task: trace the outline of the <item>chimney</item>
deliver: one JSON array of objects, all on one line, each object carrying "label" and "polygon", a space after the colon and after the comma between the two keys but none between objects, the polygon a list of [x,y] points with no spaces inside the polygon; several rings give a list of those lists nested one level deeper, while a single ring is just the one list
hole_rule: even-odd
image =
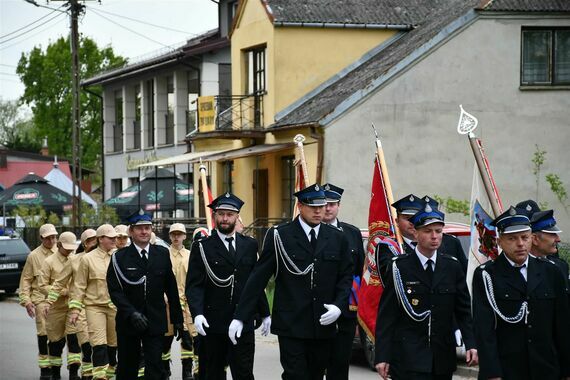
[{"label": "chimney", "polygon": [[42,147],[40,151],[40,154],[43,156],[49,156],[49,152],[47,136],[45,136],[43,142]]}]

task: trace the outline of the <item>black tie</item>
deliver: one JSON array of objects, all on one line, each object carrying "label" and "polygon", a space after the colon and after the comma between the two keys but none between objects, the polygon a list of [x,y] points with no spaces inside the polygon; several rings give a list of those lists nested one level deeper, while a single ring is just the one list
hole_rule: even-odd
[{"label": "black tie", "polygon": [[142,249],[141,252],[141,256],[143,261],[146,267],[147,263],[148,265],[148,260],[147,253],[145,249]]},{"label": "black tie", "polygon": [[523,268],[526,268],[526,264],[523,264],[523,265],[515,267],[518,271],[519,272],[521,277],[526,284],[526,279],[523,274],[522,271]]},{"label": "black tie", "polygon": [[234,238],[232,237],[226,237],[225,239],[228,243],[228,250],[231,256],[234,256],[235,254],[235,250],[232,243],[233,243]]},{"label": "black tie", "polygon": [[310,232],[310,245],[311,243],[313,253],[317,252],[316,251],[317,244],[317,240],[316,233],[314,229],[311,229]]},{"label": "black tie", "polygon": [[433,261],[430,259],[428,259],[427,264],[427,266],[425,270],[428,276],[430,284],[432,283],[433,277],[433,272],[434,274],[433,267]]}]

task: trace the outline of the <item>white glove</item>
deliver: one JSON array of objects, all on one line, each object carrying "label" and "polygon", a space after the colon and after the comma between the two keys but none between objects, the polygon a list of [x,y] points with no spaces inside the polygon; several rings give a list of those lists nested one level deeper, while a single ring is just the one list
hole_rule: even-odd
[{"label": "white glove", "polygon": [[461,347],[463,344],[462,335],[460,330],[458,329],[454,331],[456,332],[454,333],[457,346],[457,347]]},{"label": "white glove", "polygon": [[341,314],[341,310],[335,305],[331,304],[324,304],[324,306],[328,311],[322,315],[321,314],[320,320],[319,322],[324,326],[329,325],[333,323],[338,319]]},{"label": "white glove", "polygon": [[198,333],[203,336],[206,336],[206,333],[204,327],[209,328],[209,325],[206,319],[203,315],[199,315],[194,318],[194,325]]},{"label": "white glove", "polygon": [[261,332],[262,336],[266,336],[269,334],[271,325],[271,318],[272,317],[268,316],[264,318],[263,318],[261,326]]},{"label": "white glove", "polygon": [[237,341],[236,337],[240,339],[243,327],[243,322],[239,320],[235,319],[234,318],[230,324],[228,331],[228,335],[233,344],[236,345]]}]

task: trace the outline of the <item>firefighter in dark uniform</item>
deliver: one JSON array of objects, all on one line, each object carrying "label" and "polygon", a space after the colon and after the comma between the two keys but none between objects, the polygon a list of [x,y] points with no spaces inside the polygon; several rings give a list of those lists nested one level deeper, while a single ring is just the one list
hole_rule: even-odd
[{"label": "firefighter in dark uniform", "polygon": [[477,364],[477,353],[475,349],[472,327],[470,299],[465,280],[465,275],[458,260],[454,257],[439,252],[443,234],[444,214],[424,202],[422,209],[410,219],[416,230],[417,244],[413,253],[405,253],[393,258],[385,279],[385,289],[380,301],[376,327],[376,368],[381,377],[385,379],[390,375],[394,379],[450,379],[457,366],[453,321],[455,319],[463,335],[466,347],[466,360],[469,365]]},{"label": "firefighter in dark uniform", "polygon": [[498,242],[503,251],[494,261],[487,262],[476,269],[473,280],[473,310],[475,334],[480,356],[479,379],[490,379],[497,378],[519,380],[541,379],[542,380],[566,378],[570,376],[570,334],[568,322],[570,315],[564,278],[554,264],[543,258],[536,258],[529,255],[532,241],[530,222],[524,210],[511,207],[491,223],[499,232]]},{"label": "firefighter in dark uniform", "polygon": [[287,380],[322,379],[328,362],[330,351],[337,328],[335,323],[347,306],[350,292],[353,270],[353,266],[346,237],[340,230],[332,226],[322,223],[326,201],[325,194],[321,186],[314,184],[296,193],[300,215],[292,221],[269,229],[265,238],[260,258],[249,279],[242,294],[242,298],[229,329],[230,338],[234,339],[239,333],[243,321],[249,320],[254,313],[256,300],[263,292],[271,276],[275,274],[275,286],[271,332],[278,335],[281,364],[283,368],[282,379]]},{"label": "firefighter in dark uniform", "polygon": [[[216,228],[210,235],[194,242],[191,250],[186,285],[186,295],[196,330],[199,334],[199,379],[204,380],[221,380],[226,378],[225,366],[229,364],[233,380],[252,380],[255,348],[254,320],[253,316],[245,321],[242,333],[236,345],[232,345],[227,333],[237,305],[243,300],[242,291],[257,260],[258,244],[256,240],[235,231],[239,212],[244,202],[234,195],[227,192],[213,201],[208,207],[213,208]],[[270,329],[271,319],[266,295],[262,293],[257,295],[254,301],[255,309],[262,318],[262,334],[267,335]]]},{"label": "firefighter in dark uniform", "polygon": [[170,320],[179,339],[185,340],[184,345],[189,347],[192,343],[184,332],[183,319],[175,277],[173,273],[169,252],[166,248],[150,244],[152,225],[151,216],[141,211],[130,218],[129,232],[132,244],[117,251],[113,255],[107,271],[107,285],[112,302],[117,307],[116,324],[118,347],[118,363],[117,380],[133,380],[137,379],[141,347],[144,352],[145,366],[144,379],[149,380],[164,380],[166,376],[161,360],[163,335],[167,332],[167,320],[164,294],[166,294],[169,306]]},{"label": "firefighter in dark uniform", "polygon": [[335,379],[348,379],[350,359],[352,352],[352,344],[355,334],[357,323],[356,313],[357,309],[357,293],[362,273],[364,262],[364,249],[361,231],[355,226],[338,220],[341,199],[344,189],[329,183],[323,185],[327,203],[322,221],[340,229],[345,236],[348,242],[350,255],[353,263],[353,279],[351,291],[348,304],[342,311],[341,315],[337,321],[338,330],[333,346],[326,372],[326,376],[328,380]]}]

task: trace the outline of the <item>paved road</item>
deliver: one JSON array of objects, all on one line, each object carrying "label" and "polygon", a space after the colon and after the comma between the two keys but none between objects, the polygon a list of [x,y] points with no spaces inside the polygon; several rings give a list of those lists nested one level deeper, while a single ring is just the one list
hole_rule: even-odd
[{"label": "paved road", "polygon": [[[16,297],[6,297],[0,294],[0,379],[21,380],[28,380],[37,378],[40,374],[37,365],[37,348],[35,334],[35,325],[33,320],[27,316],[24,309],[18,305]],[[254,373],[257,379],[280,379],[281,369],[279,362],[278,344],[275,336],[270,335],[268,338],[259,336],[256,345],[256,352]],[[355,352],[350,369],[350,380],[367,380],[380,379],[377,375],[366,367],[361,352]],[[174,344],[172,353],[173,361],[173,380],[181,378],[180,352],[178,344]],[[66,371],[62,369],[62,376],[64,380],[68,379]],[[459,380],[464,378],[457,376],[453,378]],[[230,374],[227,379],[232,379]]]}]

